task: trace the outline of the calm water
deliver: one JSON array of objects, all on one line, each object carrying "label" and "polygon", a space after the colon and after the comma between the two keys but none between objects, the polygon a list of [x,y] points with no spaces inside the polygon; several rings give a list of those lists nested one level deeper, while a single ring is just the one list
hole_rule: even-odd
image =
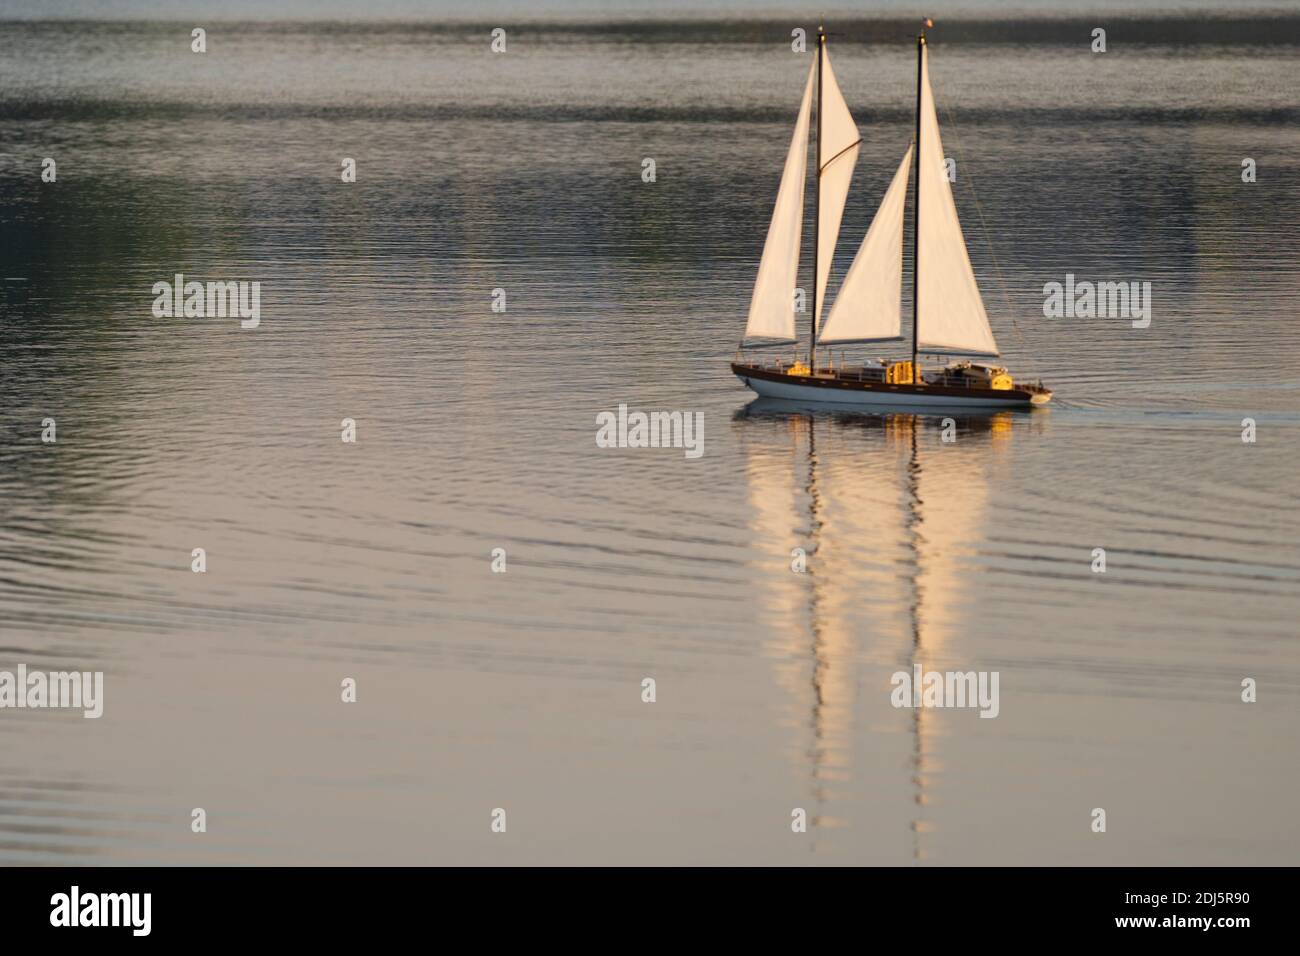
[{"label": "calm water", "polygon": [[[638,21],[209,24],[208,55],[189,53],[189,22],[0,23],[0,666],[105,671],[104,718],[63,711],[0,711],[0,862],[206,863],[1290,863],[1300,848],[1294,804],[1300,736],[1300,231],[1300,20],[952,20],[933,34],[933,75],[972,257],[1008,366],[1058,390],[1047,411],[959,419],[957,443],[942,443],[939,419],[764,407],[728,375],[808,60],[788,50],[793,18],[756,20],[728,7],[726,22]],[[842,274],[911,134],[915,52],[906,20],[833,22],[835,68],[865,138],[831,283]],[[917,665],[1001,673],[1001,715],[893,709],[889,676]],[[174,275],[262,282],[262,327],[241,332],[235,319],[153,319],[151,285]],[[703,412],[705,455],[595,447],[595,415],[620,404]],[[1152,282],[1153,320],[1042,318],[1043,286],[1066,276]],[[507,27],[508,53],[488,53],[487,30]],[[1108,27],[1109,53],[1088,51],[1094,25]],[[809,834],[789,832],[793,807],[809,812]],[[1259,703],[1240,702],[1242,678],[1258,680]],[[190,833],[191,808],[207,810],[208,833]],[[343,156],[357,159],[358,182],[339,182]],[[1242,157],[1257,160],[1258,183],[1240,182]],[[1107,809],[1108,833],[1090,832],[1092,808]],[[39,181],[44,156],[57,159],[57,184]],[[792,548],[808,551],[809,573],[790,571]],[[43,418],[57,419],[57,445],[40,442]],[[358,681],[358,703],[339,701],[344,677]],[[341,419],[357,421],[357,444],[340,442]],[[508,811],[507,833],[489,832],[495,807]],[[506,549],[508,573],[491,573],[492,549]],[[1242,418],[1257,420],[1258,442],[1241,442]],[[657,680],[657,702],[641,703],[642,678]],[[657,183],[641,182],[642,158],[656,159]],[[189,570],[196,547],[207,549],[207,574]]]}]

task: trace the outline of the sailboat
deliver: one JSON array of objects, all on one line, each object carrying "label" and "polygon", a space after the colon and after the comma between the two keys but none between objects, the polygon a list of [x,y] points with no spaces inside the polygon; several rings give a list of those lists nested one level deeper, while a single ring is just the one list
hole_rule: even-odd
[{"label": "sailboat", "polygon": [[[918,35],[916,134],[898,167],[824,322],[821,316],[833,253],[861,139],[829,61],[825,30],[819,27],[817,55],[809,73],[757,274],[744,337],[731,368],[746,386],[767,397],[852,405],[925,406],[1002,408],[1045,404],[1053,393],[1041,383],[1016,382],[1004,367],[986,362],[1000,356],[970,261],[945,169],[937,115],[929,77],[928,50],[924,27]],[[796,343],[795,301],[801,240],[807,153],[814,98],[816,102],[816,199],[814,213],[813,294],[807,359],[756,361],[744,355],[746,348]],[[855,364],[819,362],[817,346],[901,342],[903,224],[910,168],[914,177],[913,316],[911,360]],[[950,358],[945,366],[923,371],[918,359],[921,353]]]}]

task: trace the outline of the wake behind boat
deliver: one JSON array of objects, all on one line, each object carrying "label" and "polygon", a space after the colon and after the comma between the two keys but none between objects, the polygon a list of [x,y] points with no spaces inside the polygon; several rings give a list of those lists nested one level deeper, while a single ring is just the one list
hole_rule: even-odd
[{"label": "wake behind boat", "polygon": [[[1009,407],[1045,404],[1053,393],[1040,383],[1016,382],[1003,366],[970,361],[997,358],[999,354],[972,268],[947,177],[928,67],[928,50],[924,30],[918,36],[916,136],[898,168],[824,322],[820,315],[841,218],[861,140],[830,65],[824,31],[819,27],[817,56],[809,74],[761,259],[741,350],[730,367],[744,384],[762,396],[794,400],[889,406]],[[745,347],[796,343],[795,307],[809,133],[814,99],[816,103],[816,203],[814,211],[814,282],[807,361],[766,361],[744,357]],[[818,362],[818,346],[901,342],[903,222],[910,169],[914,171],[913,328],[911,360],[872,363]],[[922,370],[919,354],[965,357],[936,369]]]}]

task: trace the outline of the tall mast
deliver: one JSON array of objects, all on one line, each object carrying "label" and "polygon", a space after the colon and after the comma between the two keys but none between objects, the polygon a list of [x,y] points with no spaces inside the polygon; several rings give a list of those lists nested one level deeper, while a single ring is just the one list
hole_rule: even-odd
[{"label": "tall mast", "polygon": [[825,39],[824,26],[819,24],[818,39],[817,82],[816,173],[816,189],[814,215],[814,252],[812,286],[813,290],[813,305],[810,324],[810,341],[809,364],[810,373],[815,373],[816,369],[815,363],[818,313],[819,307],[817,293],[819,271],[818,262],[820,239],[819,227],[822,130],[822,67]]},{"label": "tall mast", "polygon": [[919,322],[918,300],[919,278],[919,255],[921,139],[922,68],[926,42],[924,27],[933,24],[929,19],[923,21],[923,26],[918,38],[917,94],[916,107],[914,193],[913,292],[913,332],[912,355],[912,380],[915,385],[920,383],[918,364]]}]

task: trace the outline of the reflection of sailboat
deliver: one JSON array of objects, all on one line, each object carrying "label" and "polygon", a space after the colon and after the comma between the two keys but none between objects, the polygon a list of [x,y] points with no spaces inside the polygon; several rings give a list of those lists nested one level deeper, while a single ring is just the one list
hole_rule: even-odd
[{"label": "reflection of sailboat", "polygon": [[[813,738],[804,750],[818,826],[835,826],[835,789],[852,774],[850,742],[867,706],[855,699],[859,662],[865,654],[895,660],[896,666],[934,668],[960,645],[962,624],[973,581],[970,566],[987,512],[989,453],[1011,438],[1017,415],[1008,410],[954,418],[958,441],[940,446],[941,423],[909,414],[832,413],[821,405],[758,399],[735,415],[749,427],[782,425],[781,439],[744,440],[758,545],[770,552],[774,569],[798,546],[808,552],[809,573],[805,576],[776,571],[764,585],[764,617],[778,621],[780,681],[793,700],[802,701]],[[920,860],[935,764],[933,715],[919,708],[910,713],[913,855]],[[863,646],[872,622],[893,650]],[[830,438],[835,454],[817,450]]]},{"label": "reflection of sailboat", "polygon": [[[830,435],[827,424],[804,410],[767,412],[758,401],[736,415],[738,422],[748,418],[740,432],[752,507],[751,524],[760,585],[756,594],[778,683],[784,691],[785,723],[797,732],[793,765],[808,777],[810,803],[800,803],[807,809],[814,852],[820,833],[844,824],[844,792],[854,778],[854,740],[862,738],[857,703],[862,616],[871,614],[897,572],[893,554],[863,554],[863,542],[878,534],[897,542],[899,529],[880,526],[880,516],[898,516],[898,488],[890,478],[897,465],[883,459],[866,462],[820,451],[819,442]],[[888,603],[897,606],[901,591]]]},{"label": "reflection of sailboat", "polygon": [[[910,432],[906,478],[909,542],[915,562],[912,568],[912,646],[906,669],[910,673],[919,665],[923,671],[936,670],[959,644],[966,611],[963,602],[969,599],[975,577],[968,564],[988,509],[989,481],[984,465],[989,446],[970,439],[986,435],[994,448],[1012,435],[1012,411],[1003,411],[963,421],[967,436],[922,460],[915,426]],[[922,836],[932,829],[925,812],[931,797],[930,778],[938,769],[933,748],[932,722],[938,719],[934,713],[919,707],[913,709],[913,780],[916,814],[912,824],[915,859],[923,858]]]},{"label": "reflection of sailboat", "polygon": [[[1015,382],[1005,368],[963,360],[923,373],[919,353],[989,358],[999,355],[971,264],[948,182],[928,66],[925,32],[918,36],[916,139],[904,155],[824,324],[820,315],[841,218],[861,140],[829,63],[825,33],[819,29],[817,57],[810,70],[757,275],[745,333],[746,343],[789,344],[797,340],[794,311],[801,236],[808,139],[813,100],[817,103],[813,287],[808,362],[764,362],[736,357],[731,370],[749,387],[764,396],[805,401],[901,406],[1013,407],[1045,404],[1053,393],[1039,383]],[[915,162],[912,353],[910,361],[854,365],[817,364],[817,344],[901,341],[902,242],[909,166]]]}]

